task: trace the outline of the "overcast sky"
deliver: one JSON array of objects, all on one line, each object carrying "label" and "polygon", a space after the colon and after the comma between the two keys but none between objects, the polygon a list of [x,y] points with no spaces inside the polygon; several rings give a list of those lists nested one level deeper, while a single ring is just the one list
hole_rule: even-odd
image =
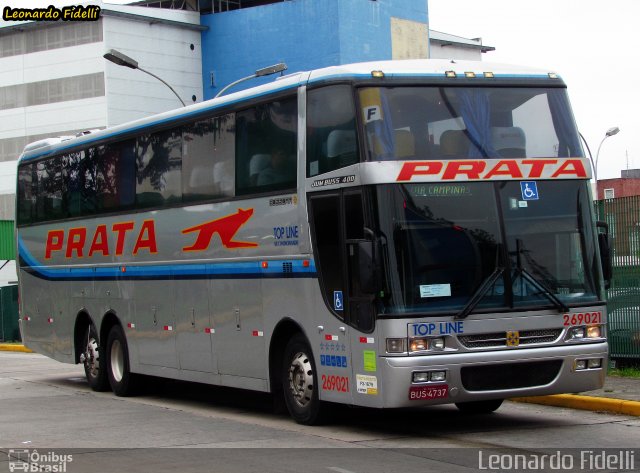
[{"label": "overcast sky", "polygon": [[530,0],[526,2],[511,0],[428,0],[429,16],[429,27],[434,30],[471,38],[482,37],[483,44],[495,47],[496,51],[484,54],[482,60],[541,67],[559,73],[567,84],[578,127],[587,141],[595,159],[598,147],[607,130],[616,125],[622,131],[604,142],[599,155],[598,179],[620,177],[620,170],[627,168],[626,152],[629,156],[629,168],[640,168],[640,0]]}]

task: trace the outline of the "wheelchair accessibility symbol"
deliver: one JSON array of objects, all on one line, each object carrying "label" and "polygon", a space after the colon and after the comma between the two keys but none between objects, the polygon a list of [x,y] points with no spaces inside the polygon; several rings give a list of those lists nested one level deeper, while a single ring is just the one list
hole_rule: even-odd
[{"label": "wheelchair accessibility symbol", "polygon": [[339,311],[343,311],[343,295],[342,291],[334,291],[334,310]]},{"label": "wheelchair accessibility symbol", "polygon": [[539,196],[537,187],[537,183],[534,181],[524,181],[520,182],[521,189],[522,199],[526,201],[529,200],[538,200]]}]

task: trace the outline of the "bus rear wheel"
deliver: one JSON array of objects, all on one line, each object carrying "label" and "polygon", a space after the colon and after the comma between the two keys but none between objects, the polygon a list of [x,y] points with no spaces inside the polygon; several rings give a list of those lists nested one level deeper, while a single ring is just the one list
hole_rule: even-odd
[{"label": "bus rear wheel", "polygon": [[91,389],[98,392],[107,391],[109,388],[109,381],[107,375],[106,362],[106,358],[103,347],[99,343],[99,338],[94,325],[90,324],[87,328],[84,338],[84,350],[80,358],[83,364],[86,378]]},{"label": "bus rear wheel", "polygon": [[285,403],[291,416],[296,422],[306,425],[313,425],[319,423],[322,419],[322,407],[318,393],[317,376],[311,350],[304,336],[297,334],[289,340],[285,349],[281,377]]},{"label": "bus rear wheel", "polygon": [[114,325],[110,330],[107,343],[107,357],[108,375],[109,383],[113,392],[118,396],[130,396],[136,393],[138,382],[138,376],[130,372],[128,347],[125,335],[122,329],[119,325]]},{"label": "bus rear wheel", "polygon": [[488,414],[493,412],[497,410],[503,403],[503,399],[497,399],[493,400],[475,401],[456,403],[456,407],[462,412],[466,414]]}]

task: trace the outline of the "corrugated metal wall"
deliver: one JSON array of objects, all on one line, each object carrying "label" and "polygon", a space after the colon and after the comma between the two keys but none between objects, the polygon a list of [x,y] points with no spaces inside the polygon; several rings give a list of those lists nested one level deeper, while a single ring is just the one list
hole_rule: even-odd
[{"label": "corrugated metal wall", "polygon": [[0,220],[0,260],[14,260],[16,257],[15,253],[14,232],[14,222],[6,220]]},{"label": "corrugated metal wall", "polygon": [[596,202],[596,210],[600,220],[608,222],[612,246],[613,272],[611,286],[608,291],[608,329],[611,357],[615,359],[640,360],[640,196],[633,196]]}]

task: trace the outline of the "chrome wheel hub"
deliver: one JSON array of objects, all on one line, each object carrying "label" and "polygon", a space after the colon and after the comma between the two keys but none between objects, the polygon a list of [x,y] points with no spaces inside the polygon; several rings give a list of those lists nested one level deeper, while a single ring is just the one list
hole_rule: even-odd
[{"label": "chrome wheel hub", "polygon": [[309,358],[305,353],[299,352],[293,358],[290,365],[288,377],[289,379],[289,387],[295,401],[301,408],[306,406],[312,401],[313,387],[313,371]]},{"label": "chrome wheel hub", "polygon": [[95,338],[91,337],[88,338],[85,352],[82,357],[85,368],[88,374],[93,378],[98,377],[100,368],[99,353],[98,344]]}]

